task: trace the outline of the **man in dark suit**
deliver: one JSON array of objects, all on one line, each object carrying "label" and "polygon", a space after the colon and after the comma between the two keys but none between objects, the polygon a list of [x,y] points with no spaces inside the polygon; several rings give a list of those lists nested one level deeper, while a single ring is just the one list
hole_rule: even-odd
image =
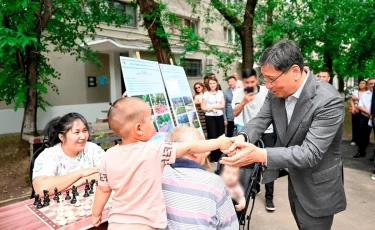
[{"label": "man in dark suit", "polygon": [[224,121],[226,128],[227,126],[227,131],[226,136],[229,137],[233,137],[234,127],[234,118],[233,109],[231,104],[232,104],[233,95],[236,89],[236,78],[232,76],[231,76],[227,78],[228,88],[228,89],[223,92],[224,94],[225,101],[224,114]]},{"label": "man in dark suit", "polygon": [[[317,78],[310,72],[303,72],[304,61],[301,53],[294,41],[282,40],[267,49],[260,58],[261,71],[266,81],[266,86],[270,91],[258,115],[246,124],[239,135],[234,139],[234,143],[229,150],[225,151],[230,157],[223,158],[222,163],[234,166],[241,166],[250,164],[254,162],[264,162],[266,167],[263,182],[267,183],[278,178],[280,169],[289,169],[288,188],[290,206],[299,229],[314,229],[325,230],[331,228],[334,215],[346,209],[346,198],[343,183],[343,170],[340,146],[343,132],[344,110],[343,100],[337,90],[331,85]],[[255,143],[272,122],[276,128],[277,140],[274,148],[261,149],[244,141]]]}]

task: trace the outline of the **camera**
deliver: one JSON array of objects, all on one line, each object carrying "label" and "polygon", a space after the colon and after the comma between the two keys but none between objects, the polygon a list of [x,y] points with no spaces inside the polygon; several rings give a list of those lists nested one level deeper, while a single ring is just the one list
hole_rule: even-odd
[{"label": "camera", "polygon": [[254,91],[254,87],[250,86],[245,88],[244,87],[244,91],[247,93],[253,93]]}]

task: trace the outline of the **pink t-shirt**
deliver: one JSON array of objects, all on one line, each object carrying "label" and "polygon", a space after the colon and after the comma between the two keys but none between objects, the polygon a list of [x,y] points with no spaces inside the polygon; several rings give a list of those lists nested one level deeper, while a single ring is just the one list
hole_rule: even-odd
[{"label": "pink t-shirt", "polygon": [[174,163],[176,158],[176,145],[171,143],[160,141],[153,141],[151,142],[141,142],[125,145],[117,145],[111,148],[104,154],[100,171],[99,186],[108,186],[115,191],[113,198],[112,207],[109,213],[109,223],[145,224],[155,228],[165,228],[167,224],[166,210],[165,203],[162,191],[162,179],[163,169],[165,165]]}]

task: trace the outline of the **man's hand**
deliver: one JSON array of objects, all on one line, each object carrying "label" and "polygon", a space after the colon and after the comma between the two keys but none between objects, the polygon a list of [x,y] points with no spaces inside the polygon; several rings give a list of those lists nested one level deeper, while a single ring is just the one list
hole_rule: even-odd
[{"label": "man's hand", "polygon": [[230,138],[230,139],[232,142],[231,146],[227,149],[221,149],[221,151],[225,154],[229,156],[233,156],[235,153],[236,155],[237,147],[236,143],[245,143],[245,139],[244,136],[240,135],[238,135],[238,136]]},{"label": "man's hand", "polygon": [[243,101],[244,104],[246,104],[250,102],[254,99],[254,93],[249,93],[245,94]]},{"label": "man's hand", "polygon": [[228,121],[224,121],[224,125],[227,126],[228,125]]},{"label": "man's hand", "polygon": [[101,214],[97,216],[92,215],[92,226],[93,224],[96,228],[97,227],[101,224],[102,214]]},{"label": "man's hand", "polygon": [[249,143],[240,142],[236,142],[234,143],[237,147],[237,152],[234,156],[228,157],[223,157],[220,163],[226,165],[235,167],[239,167],[251,164],[256,162],[260,162],[262,163],[266,162],[267,158],[266,154],[266,150],[264,149],[259,148],[254,145]]}]

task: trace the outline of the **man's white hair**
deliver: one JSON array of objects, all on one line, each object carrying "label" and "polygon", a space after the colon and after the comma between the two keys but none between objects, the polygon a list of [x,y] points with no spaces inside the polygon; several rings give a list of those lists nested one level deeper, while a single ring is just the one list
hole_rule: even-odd
[{"label": "man's white hair", "polygon": [[199,131],[198,129],[185,125],[181,125],[181,126],[174,128],[168,135],[166,139],[167,141],[172,142],[187,142],[197,140],[202,140],[204,139],[202,135]]}]

